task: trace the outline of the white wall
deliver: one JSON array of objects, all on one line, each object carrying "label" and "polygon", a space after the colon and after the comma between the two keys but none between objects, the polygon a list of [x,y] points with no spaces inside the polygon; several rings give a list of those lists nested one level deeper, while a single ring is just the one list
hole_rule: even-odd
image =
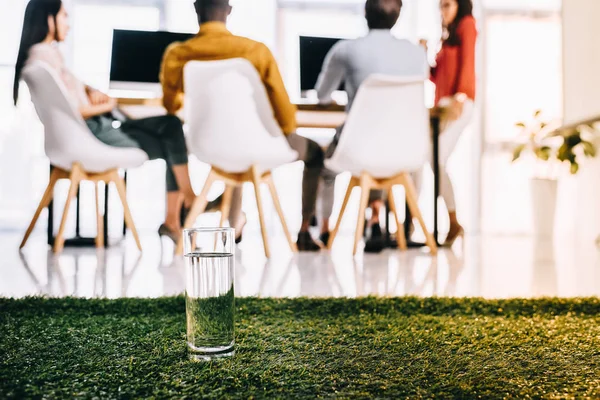
[{"label": "white wall", "polygon": [[[600,115],[600,47],[596,41],[600,35],[600,0],[569,0],[563,2],[563,40],[564,62],[564,114],[565,122],[571,122],[584,118]],[[571,191],[571,195],[574,205],[564,212],[571,214],[574,231],[573,239],[580,247],[592,247],[596,236],[600,231],[600,159],[584,162],[579,173],[574,181],[576,189]],[[576,258],[573,262],[577,264]]]},{"label": "white wall", "polygon": [[568,0],[563,3],[563,30],[564,40],[563,44],[564,58],[564,113],[565,121],[568,122],[588,117],[600,115],[600,46],[597,41],[600,36],[600,0]]}]

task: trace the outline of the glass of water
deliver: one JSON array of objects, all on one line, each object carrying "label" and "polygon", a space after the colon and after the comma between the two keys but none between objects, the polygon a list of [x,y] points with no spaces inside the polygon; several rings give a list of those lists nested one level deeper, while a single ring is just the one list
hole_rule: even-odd
[{"label": "glass of water", "polygon": [[184,230],[184,250],[186,274],[186,298],[187,340],[190,359],[198,361],[209,361],[214,359],[234,356],[234,256],[235,242],[234,228],[205,228]]}]

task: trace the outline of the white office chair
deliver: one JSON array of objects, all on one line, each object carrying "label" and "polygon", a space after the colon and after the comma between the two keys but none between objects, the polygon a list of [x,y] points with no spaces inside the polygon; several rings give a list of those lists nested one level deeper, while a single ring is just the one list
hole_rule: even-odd
[{"label": "white office chair", "polygon": [[[211,169],[202,191],[196,200],[185,223],[186,228],[192,227],[198,215],[204,211],[207,203],[207,195],[213,183],[220,179],[226,185],[221,208],[221,226],[227,220],[233,188],[245,182],[252,182],[254,186],[264,246],[265,254],[269,258],[270,254],[260,191],[260,183],[267,183],[286,236],[292,251],[298,251],[291,237],[271,175],[272,169],[298,160],[298,154],[291,149],[275,119],[265,88],[254,66],[245,59],[230,59],[228,60],[203,62],[195,61],[187,63],[184,70],[186,117],[186,121],[189,125],[188,148],[198,159],[210,165]],[[183,253],[181,240],[176,253]]]},{"label": "white office chair", "polygon": [[45,130],[45,152],[53,167],[49,183],[19,248],[24,247],[43,209],[48,206],[52,199],[55,183],[61,179],[69,179],[71,183],[60,226],[53,248],[56,253],[61,252],[64,246],[64,233],[71,201],[75,197],[81,182],[87,180],[95,182],[98,231],[96,241],[97,247],[103,247],[103,220],[98,202],[98,182],[104,182],[108,184],[114,181],[124,208],[125,220],[135,239],[137,246],[141,251],[141,244],[127,203],[125,184],[118,172],[118,168],[131,168],[141,166],[148,158],[144,152],[138,149],[116,148],[103,144],[91,133],[78,111],[68,99],[64,84],[51,67],[42,62],[37,62],[23,69],[22,75],[29,88],[35,108]]},{"label": "white office chair", "polygon": [[405,78],[379,75],[371,75],[360,87],[333,157],[325,162],[326,167],[337,172],[351,171],[352,175],[335,228],[332,233],[329,243],[330,249],[338,233],[344,213],[353,189],[359,186],[361,190],[360,205],[354,247],[355,255],[364,229],[364,216],[371,189],[383,189],[389,193],[390,206],[395,215],[398,228],[397,238],[400,249],[407,249],[406,239],[398,215],[392,187],[396,185],[404,186],[408,205],[413,215],[418,219],[427,239],[426,242],[432,254],[437,253],[437,246],[432,234],[428,231],[418,206],[418,195],[410,174],[421,169],[426,162],[430,137],[429,119],[424,97],[424,77]]}]

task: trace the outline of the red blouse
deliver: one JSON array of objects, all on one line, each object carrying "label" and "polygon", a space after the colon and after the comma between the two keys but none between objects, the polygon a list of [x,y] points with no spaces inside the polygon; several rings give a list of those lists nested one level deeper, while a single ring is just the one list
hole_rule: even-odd
[{"label": "red blouse", "polygon": [[431,69],[431,80],[436,86],[436,91],[435,102],[437,105],[441,98],[453,96],[458,93],[465,93],[469,99],[475,100],[476,85],[475,68],[475,51],[477,35],[476,22],[472,16],[467,16],[462,19],[457,28],[457,33],[460,43],[459,45],[455,46],[444,44],[437,56],[436,62],[437,66]]}]

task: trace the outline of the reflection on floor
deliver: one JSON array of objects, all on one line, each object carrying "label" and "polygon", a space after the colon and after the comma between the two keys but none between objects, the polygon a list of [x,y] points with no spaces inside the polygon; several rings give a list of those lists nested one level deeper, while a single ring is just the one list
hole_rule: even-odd
[{"label": "reflection on floor", "polygon": [[[250,236],[241,244],[236,256],[236,292],[238,296],[286,297],[308,296],[312,297],[401,296],[405,295],[470,297],[479,296],[490,298],[557,296],[566,297],[600,295],[599,254],[593,245],[582,248],[565,240],[555,245],[549,241],[535,241],[530,238],[468,237],[463,246],[459,241],[453,250],[442,250],[435,259],[425,251],[413,250],[407,252],[389,251],[377,255],[363,254],[354,259],[351,254],[352,236],[342,236],[332,251],[315,254],[301,253],[293,256],[284,241],[272,237],[273,259],[266,261],[259,236]],[[118,298],[123,297],[153,297],[182,294],[185,289],[185,271],[182,259],[173,257],[173,245],[153,235],[143,236],[144,253],[140,254],[129,237],[126,241],[103,251],[92,249],[66,249],[61,256],[54,256],[47,248],[43,235],[35,236],[22,254],[17,251],[19,237],[15,234],[0,234],[0,246],[3,256],[0,262],[0,297],[20,297],[34,295]]]}]

